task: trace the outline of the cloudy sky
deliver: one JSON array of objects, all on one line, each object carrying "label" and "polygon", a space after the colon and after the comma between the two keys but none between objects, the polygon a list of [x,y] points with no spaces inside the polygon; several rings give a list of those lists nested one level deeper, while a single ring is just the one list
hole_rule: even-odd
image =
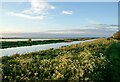
[{"label": "cloudy sky", "polygon": [[42,0],[40,3],[39,0],[30,0],[27,2],[2,2],[2,8],[0,11],[3,13],[0,13],[1,18],[0,27],[1,28],[0,32],[3,33],[41,33],[45,34],[45,33],[49,35],[49,34],[62,35],[70,35],[77,36],[81,35],[86,36],[92,35],[90,36],[109,36],[113,33],[118,30],[118,3],[116,2],[46,2]]}]

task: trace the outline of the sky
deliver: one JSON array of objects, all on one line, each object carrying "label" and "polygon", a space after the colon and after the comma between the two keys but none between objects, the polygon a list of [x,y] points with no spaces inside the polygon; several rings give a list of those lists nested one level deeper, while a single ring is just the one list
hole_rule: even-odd
[{"label": "sky", "polygon": [[[24,36],[27,34],[25,33],[37,33],[37,37],[38,36],[42,35],[40,34],[48,36],[50,35],[63,36],[81,36],[79,35],[86,36],[109,36],[111,35],[118,30],[118,3],[116,2],[46,2],[42,0],[42,2],[40,2],[37,0],[31,0],[27,2],[2,2],[2,7],[0,15],[1,20],[0,25],[0,32],[6,34],[4,33],[13,34],[17,33],[21,36]],[[35,34],[34,35],[30,34],[29,36],[36,36]]]}]

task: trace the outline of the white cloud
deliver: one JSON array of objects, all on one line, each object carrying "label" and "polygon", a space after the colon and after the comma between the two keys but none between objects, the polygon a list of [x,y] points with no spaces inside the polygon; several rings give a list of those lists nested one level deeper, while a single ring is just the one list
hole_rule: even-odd
[{"label": "white cloud", "polygon": [[71,15],[73,14],[73,11],[70,11],[64,10],[63,9],[62,14],[66,14]]},{"label": "white cloud", "polygon": [[48,32],[46,33],[55,34],[85,34],[85,32],[75,31],[77,32],[71,31],[72,32],[66,31],[68,32],[63,32],[59,31],[61,32]]},{"label": "white cloud", "polygon": [[53,6],[43,0],[29,0],[29,1],[31,5],[31,7],[29,9],[21,11],[22,12],[16,13],[15,12],[9,13],[12,15],[25,18],[32,19],[36,19],[43,20],[48,13],[47,11],[50,9],[55,9],[55,6]]},{"label": "white cloud", "polygon": [[29,19],[37,19],[41,20],[44,19],[45,16],[40,15],[42,16],[35,16],[27,15],[22,13],[18,13],[10,12],[9,14],[13,16],[16,16]]},{"label": "white cloud", "polygon": [[51,9],[55,9],[55,6],[51,6]]},{"label": "white cloud", "polygon": [[42,0],[41,1],[41,2],[38,0],[30,0],[31,6],[31,8],[27,10],[24,10],[23,13],[33,15],[33,14],[36,15],[40,15],[47,11],[49,9],[50,9],[51,6],[46,2]]},{"label": "white cloud", "polygon": [[74,29],[70,30],[59,30],[49,31],[46,33],[57,34],[84,34],[87,33],[79,29],[76,30]]}]

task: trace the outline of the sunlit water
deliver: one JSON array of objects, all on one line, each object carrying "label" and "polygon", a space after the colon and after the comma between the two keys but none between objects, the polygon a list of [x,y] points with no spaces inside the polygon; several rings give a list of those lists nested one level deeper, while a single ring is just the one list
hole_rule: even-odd
[{"label": "sunlit water", "polygon": [[69,42],[55,43],[50,44],[36,45],[31,46],[17,47],[4,49],[0,49],[0,56],[9,56],[17,53],[22,54],[33,52],[41,50],[46,50],[52,48],[60,48],[60,47],[69,45],[76,44],[83,42],[94,41],[92,40],[88,40],[84,41],[77,41]]}]

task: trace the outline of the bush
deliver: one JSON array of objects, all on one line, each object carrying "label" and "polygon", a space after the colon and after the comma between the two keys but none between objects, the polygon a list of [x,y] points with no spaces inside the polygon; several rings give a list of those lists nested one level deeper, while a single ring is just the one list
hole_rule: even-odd
[{"label": "bush", "polygon": [[113,36],[114,39],[120,39],[120,31],[116,32]]}]

